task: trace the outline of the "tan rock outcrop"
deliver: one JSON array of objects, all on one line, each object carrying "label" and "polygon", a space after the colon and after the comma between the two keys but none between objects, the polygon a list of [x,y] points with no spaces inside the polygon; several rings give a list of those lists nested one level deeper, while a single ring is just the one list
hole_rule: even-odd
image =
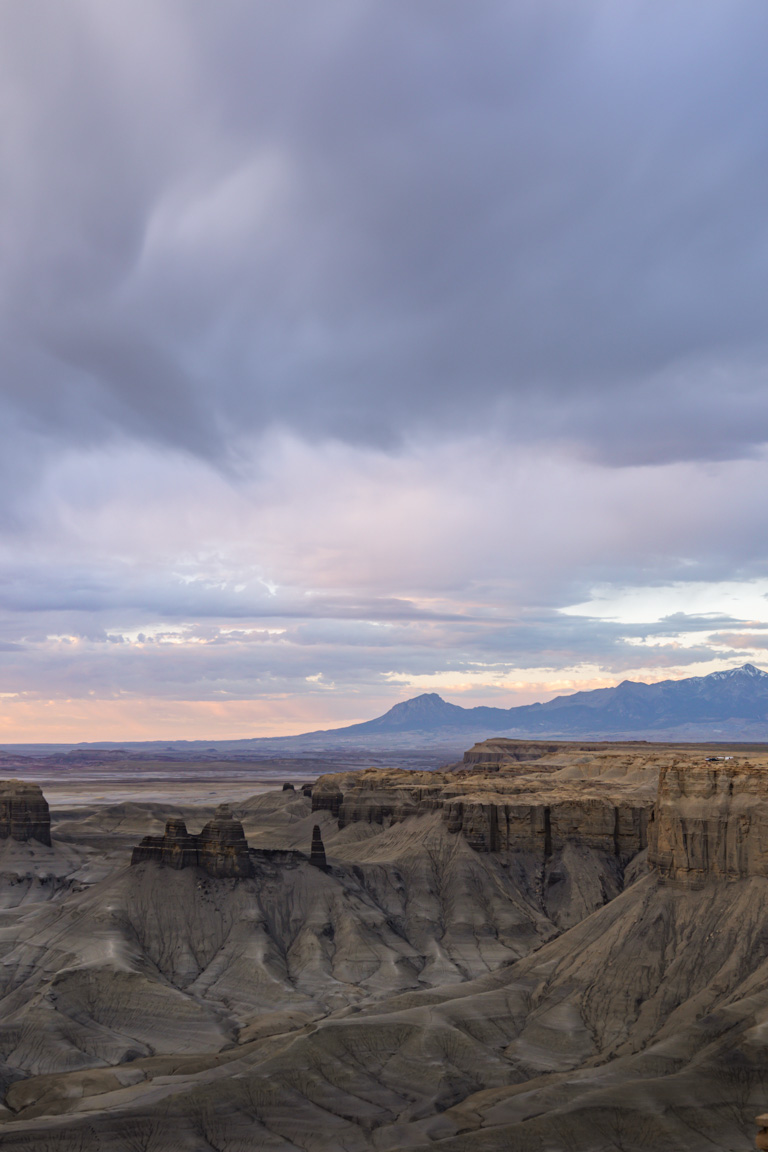
[{"label": "tan rock outcrop", "polygon": [[662,769],[659,781],[658,799],[649,829],[649,862],[663,879],[687,887],[698,887],[711,878],[735,880],[753,876],[768,877],[768,769],[744,762],[702,762],[681,762]]},{"label": "tan rock outcrop", "polygon": [[18,841],[35,840],[50,847],[50,815],[49,808],[39,785],[18,780],[0,781],[0,839],[11,838]]},{"label": "tan rock outcrop", "polygon": [[502,766],[509,767],[519,764],[524,766],[522,770],[529,772],[531,763],[559,750],[562,744],[507,739],[503,738],[490,738],[476,744],[463,754],[462,769],[475,772],[496,771]]},{"label": "tan rock outcrop", "polygon": [[568,843],[577,842],[584,846],[604,851],[627,860],[646,846],[650,804],[621,804],[611,799],[592,796],[576,797],[566,793],[562,796],[550,795],[547,802],[509,803],[502,799],[454,801],[447,805],[447,819],[449,831],[462,833],[476,851],[526,851],[545,858]]},{"label": "tan rock outcrop", "polygon": [[333,816],[338,817],[343,798],[343,793],[335,784],[327,785],[328,777],[321,777],[320,786],[316,785],[311,791],[312,811],[329,810]]},{"label": "tan rock outcrop", "polygon": [[250,876],[252,871],[248,847],[241,822],[234,819],[230,811],[223,807],[217,813],[214,819],[205,825],[199,837],[200,844],[199,853],[200,864],[210,876],[217,878]]},{"label": "tan rock outcrop", "polygon": [[755,1122],[758,1126],[758,1132],[755,1139],[755,1146],[763,1152],[768,1152],[768,1114],[762,1114],[756,1117]]},{"label": "tan rock outcrop", "polygon": [[625,750],[631,754],[647,758],[649,745],[644,741],[544,741],[514,739],[503,737],[491,737],[477,743],[464,753],[462,763],[456,766],[457,772],[492,772],[502,769],[519,774],[526,774],[532,771],[543,772],[556,772],[562,765],[557,756],[572,758],[582,753],[591,754],[610,754]]},{"label": "tan rock outcrop", "polygon": [[358,821],[388,825],[439,809],[450,833],[462,834],[473,849],[480,852],[529,852],[544,860],[569,842],[606,852],[625,862],[647,845],[647,829],[655,791],[597,780],[553,782],[551,772],[539,773],[535,764],[514,764],[510,770],[506,766],[482,775],[445,772],[411,772],[397,769],[335,774],[321,777],[313,789],[313,810],[329,810],[337,816],[340,829]]}]

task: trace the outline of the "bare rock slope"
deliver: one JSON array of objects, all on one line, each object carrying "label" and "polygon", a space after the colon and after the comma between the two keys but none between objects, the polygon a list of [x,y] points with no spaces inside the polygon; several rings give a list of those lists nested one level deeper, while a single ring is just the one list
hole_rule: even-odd
[{"label": "bare rock slope", "polygon": [[[768,761],[707,763],[702,757],[655,750],[554,749],[520,773],[521,762],[442,773],[367,772],[323,777],[309,799],[289,792],[255,797],[235,813],[248,839],[250,876],[216,878],[191,857],[143,857],[1,923],[0,1048],[7,1088],[0,1147],[44,1152],[225,1150],[427,1152],[683,1149],[747,1147],[753,1116],[768,1104],[768,880],[763,863]],[[308,860],[314,825],[323,832],[326,870]]]}]

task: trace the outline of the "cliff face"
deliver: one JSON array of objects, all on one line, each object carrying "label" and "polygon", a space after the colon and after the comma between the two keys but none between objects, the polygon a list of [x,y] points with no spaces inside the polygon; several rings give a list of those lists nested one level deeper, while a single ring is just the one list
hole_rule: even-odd
[{"label": "cliff face", "polygon": [[51,846],[49,808],[39,785],[24,782],[17,780],[0,781],[0,839],[12,838],[18,841],[27,841],[33,839],[45,845]]},{"label": "cliff face", "polygon": [[709,878],[735,880],[753,876],[768,877],[768,769],[747,763],[704,763],[675,765],[662,769],[655,812],[649,831],[649,860],[662,879],[686,887],[699,887]]},{"label": "cliff face", "polygon": [[525,852],[543,860],[572,843],[613,855],[624,863],[647,845],[647,828],[654,797],[651,790],[598,781],[554,782],[550,776],[559,766],[526,765],[527,775],[521,774],[522,764],[499,765],[481,777],[474,769],[464,773],[412,772],[400,770],[372,770],[362,773],[341,773],[321,777],[312,792],[313,810],[330,810],[338,819],[340,829],[357,821],[389,825],[439,809],[450,833],[461,834],[476,852]]},{"label": "cliff face", "polygon": [[531,772],[531,762],[539,760],[550,754],[557,752],[562,745],[555,742],[551,743],[515,740],[503,738],[495,739],[491,738],[475,744],[463,754],[463,766],[465,770],[480,771],[498,771],[501,766],[510,767],[519,763],[523,772]]},{"label": "cliff face", "polygon": [[567,794],[547,796],[549,803],[511,803],[500,799],[491,801],[455,800],[446,805],[446,818],[449,831],[463,834],[476,851],[525,851],[545,859],[569,843],[575,843],[611,854],[626,861],[646,846],[650,805],[621,803],[611,799],[592,796],[577,797]]},{"label": "cliff face", "polygon": [[183,820],[173,818],[167,822],[163,837],[146,836],[133,851],[131,863],[135,865],[147,860],[160,862],[174,869],[196,866],[203,868],[212,878],[243,877],[252,875],[252,867],[247,844],[241,823],[233,818],[227,810],[218,811],[213,820],[207,823],[199,835],[189,834]]}]

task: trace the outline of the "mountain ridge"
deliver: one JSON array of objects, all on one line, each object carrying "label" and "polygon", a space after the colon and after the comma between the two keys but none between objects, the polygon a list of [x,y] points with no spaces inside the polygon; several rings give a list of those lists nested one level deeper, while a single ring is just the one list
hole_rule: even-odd
[{"label": "mountain ridge", "polygon": [[224,754],[234,752],[258,758],[276,753],[305,755],[315,752],[423,750],[441,748],[446,755],[462,752],[468,743],[496,736],[527,739],[652,740],[669,742],[752,743],[768,742],[768,673],[748,663],[736,668],[722,669],[703,676],[649,683],[627,679],[612,687],[579,691],[543,702],[505,708],[483,705],[467,708],[448,702],[433,691],[399,702],[377,718],[337,728],[314,730],[291,736],[201,740],[105,741],[50,745],[2,744],[0,751],[29,754],[34,749],[44,756],[84,750],[136,749],[143,752]]},{"label": "mountain ridge", "polygon": [[486,729],[489,734],[505,732],[521,736],[556,735],[592,736],[603,731],[606,736],[625,731],[633,725],[638,730],[660,731],[690,724],[709,725],[737,720],[765,724],[765,734],[768,739],[768,673],[748,663],[736,668],[720,670],[707,675],[653,683],[625,680],[613,687],[582,691],[556,697],[549,701],[505,708],[485,706],[466,708],[445,701],[436,693],[425,693],[395,705],[384,714],[372,720],[340,728],[301,734],[306,737],[337,736],[345,737],[404,732],[445,732],[450,729]]}]

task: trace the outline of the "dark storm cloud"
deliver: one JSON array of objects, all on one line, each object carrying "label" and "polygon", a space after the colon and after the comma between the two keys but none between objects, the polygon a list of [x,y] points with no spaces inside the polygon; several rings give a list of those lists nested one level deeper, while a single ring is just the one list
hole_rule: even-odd
[{"label": "dark storm cloud", "polygon": [[768,92],[764,55],[768,10],[762,2],[520,3],[371,2],[182,4],[33,0],[0,13],[4,108],[2,325],[8,460],[24,454],[18,430],[57,443],[90,445],[119,435],[232,462],[241,433],[287,424],[303,434],[391,445],[413,430],[480,426],[491,417],[513,437],[566,439],[613,463],[736,457],[768,438],[764,302],[768,288],[768,160],[763,121]]}]

